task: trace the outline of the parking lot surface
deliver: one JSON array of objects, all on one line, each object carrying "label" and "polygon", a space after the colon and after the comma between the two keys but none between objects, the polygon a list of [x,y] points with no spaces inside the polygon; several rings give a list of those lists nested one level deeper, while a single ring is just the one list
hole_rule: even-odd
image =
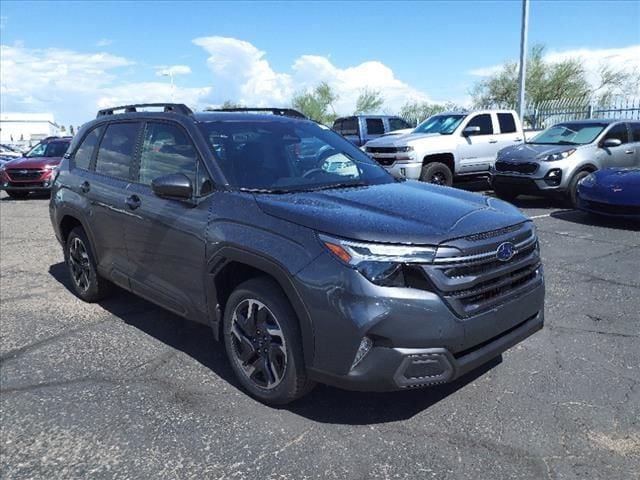
[{"label": "parking lot surface", "polygon": [[524,199],[515,203],[534,219],[540,236],[547,282],[546,327],[486,367],[447,386],[387,394],[354,393],[321,386],[296,403],[280,409],[263,406],[239,390],[220,344],[215,344],[209,328],[191,323],[121,290],[104,303],[87,305],[70,293],[67,272],[49,221],[47,199],[10,200],[3,192],[0,196],[0,478],[90,478],[305,479],[310,478],[380,479],[503,479],[640,479],[640,224],[593,220],[582,213],[563,209],[546,200]]}]

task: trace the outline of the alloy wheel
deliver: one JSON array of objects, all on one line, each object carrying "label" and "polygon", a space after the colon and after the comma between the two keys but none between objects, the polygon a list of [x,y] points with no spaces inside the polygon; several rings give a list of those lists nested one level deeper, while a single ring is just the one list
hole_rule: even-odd
[{"label": "alloy wheel", "polygon": [[69,263],[72,275],[72,278],[76,286],[81,292],[85,292],[89,289],[90,283],[91,266],[86,247],[83,242],[79,237],[73,237],[69,247]]},{"label": "alloy wheel", "polygon": [[284,376],[287,365],[287,356],[286,341],[281,327],[276,318],[266,305],[255,299],[246,299],[239,303],[233,311],[231,325],[231,340],[233,357],[246,377],[258,387],[269,390],[276,388],[281,382]]},{"label": "alloy wheel", "polygon": [[446,183],[446,178],[444,174],[440,172],[437,172],[432,175],[430,182],[434,184],[441,185],[445,185]]}]

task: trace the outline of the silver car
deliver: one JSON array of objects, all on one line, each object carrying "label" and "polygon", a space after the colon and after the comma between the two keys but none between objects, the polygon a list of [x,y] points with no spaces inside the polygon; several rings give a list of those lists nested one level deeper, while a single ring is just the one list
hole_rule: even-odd
[{"label": "silver car", "polygon": [[546,195],[553,194],[563,196],[572,207],[576,207],[576,192],[578,183],[591,172],[607,167],[629,167],[640,166],[640,121],[592,119],[559,123],[543,131],[524,144],[507,147],[499,151],[492,172],[492,185],[497,196],[503,199],[511,201],[521,194],[534,195]]}]

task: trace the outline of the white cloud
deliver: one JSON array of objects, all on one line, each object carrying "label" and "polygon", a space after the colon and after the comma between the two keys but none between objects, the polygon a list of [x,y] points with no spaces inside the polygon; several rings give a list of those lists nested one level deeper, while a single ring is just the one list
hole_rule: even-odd
[{"label": "white cloud", "polygon": [[191,68],[186,65],[175,65],[171,66],[164,66],[158,67],[158,70],[156,71],[156,75],[161,76],[168,76],[185,75],[191,73]]},{"label": "white cloud", "polygon": [[[620,71],[624,73],[637,74],[640,72],[640,45],[633,45],[628,47],[605,49],[591,49],[585,48],[566,50],[562,51],[552,50],[544,54],[545,60],[555,63],[570,59],[578,59],[581,63],[585,70],[587,79],[593,86],[598,86],[599,80],[599,72],[603,67],[607,67],[614,71]],[[484,77],[488,77],[500,71],[503,65],[494,65],[475,69],[465,72],[469,75]]]},{"label": "white cloud", "polygon": [[111,45],[113,42],[113,40],[105,38],[102,38],[96,42],[96,46],[99,47],[105,47]]},{"label": "white cloud", "polygon": [[[63,124],[80,124],[94,117],[98,107],[129,103],[175,101],[195,106],[201,104],[201,99],[210,95],[211,87],[191,88],[172,87],[168,81],[146,82],[134,82],[123,80],[123,68],[133,68],[136,63],[126,58],[105,53],[82,53],[65,49],[31,49],[16,44],[12,46],[0,45],[0,89],[1,111],[6,112],[50,112],[55,114],[56,121]],[[178,73],[185,73],[186,66],[178,66]]]},{"label": "white cloud", "polygon": [[211,36],[194,39],[193,43],[203,48],[209,55],[207,63],[214,77],[216,99],[219,103],[228,99],[252,106],[287,106],[295,93],[311,89],[325,80],[340,97],[335,107],[338,113],[345,114],[353,112],[358,94],[364,89],[380,90],[385,100],[384,109],[395,112],[405,103],[412,100],[425,101],[429,100],[428,96],[397,79],[390,68],[377,61],[371,61],[347,68],[336,67],[326,56],[304,55],[295,60],[289,72],[275,72],[265,57],[265,53],[248,42],[228,37]]}]

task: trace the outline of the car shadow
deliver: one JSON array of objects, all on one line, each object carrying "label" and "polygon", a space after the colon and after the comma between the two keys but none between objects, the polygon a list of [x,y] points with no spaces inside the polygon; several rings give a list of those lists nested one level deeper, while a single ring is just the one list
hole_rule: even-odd
[{"label": "car shadow", "polygon": [[[319,384],[311,393],[293,403],[279,408],[320,423],[359,425],[383,423],[408,419],[432,406],[475,380],[501,363],[502,355],[449,384],[427,388],[384,393],[356,392],[343,390]],[[215,341],[210,327],[181,318],[125,290],[117,289],[109,299],[102,301],[99,305],[123,321],[169,346],[185,353],[236,388],[241,388],[228,362],[223,344]],[[49,274],[73,295],[71,282],[65,263],[61,262],[50,266]]]},{"label": "car shadow", "polygon": [[613,217],[591,214],[578,210],[573,210],[569,211],[552,212],[549,216],[565,221],[581,225],[607,228],[637,232],[640,232],[640,219],[636,218],[625,219]]}]

